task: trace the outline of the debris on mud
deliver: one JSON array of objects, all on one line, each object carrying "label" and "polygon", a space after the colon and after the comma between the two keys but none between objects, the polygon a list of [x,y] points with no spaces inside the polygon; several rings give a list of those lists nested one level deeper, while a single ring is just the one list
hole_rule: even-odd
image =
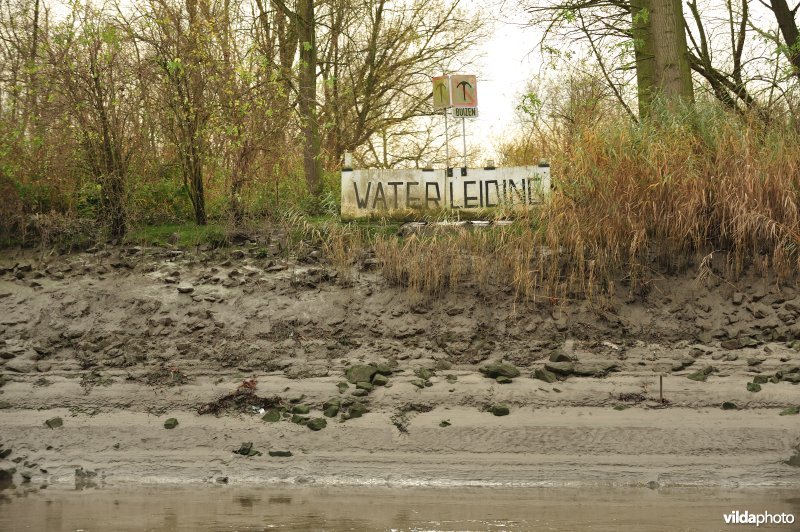
[{"label": "debris on mud", "polygon": [[179,386],[189,383],[189,378],[179,368],[172,366],[163,366],[144,375],[143,379],[145,383],[151,386]]},{"label": "debris on mud", "polygon": [[252,389],[246,388],[240,388],[235,391],[225,395],[211,402],[202,405],[197,409],[199,415],[210,414],[218,415],[229,412],[250,413],[254,410],[262,409],[271,409],[283,406],[283,401],[279,396],[267,397],[258,396]]}]

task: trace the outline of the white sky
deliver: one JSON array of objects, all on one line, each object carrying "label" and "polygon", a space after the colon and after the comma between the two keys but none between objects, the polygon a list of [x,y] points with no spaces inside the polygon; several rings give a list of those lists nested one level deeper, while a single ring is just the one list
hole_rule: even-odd
[{"label": "white sky", "polygon": [[[525,17],[516,6],[509,4],[501,12],[499,0],[462,0],[465,6],[477,16],[493,18],[487,21],[492,29],[490,37],[478,50],[481,55],[476,72],[463,72],[477,74],[479,118],[467,121],[467,139],[469,144],[481,147],[487,158],[496,157],[494,147],[505,138],[510,137],[516,127],[518,100],[530,80],[541,72],[541,55],[537,47],[541,34],[539,29],[527,27],[523,24]],[[509,15],[511,11],[516,12],[516,16]],[[462,152],[458,143],[458,153]],[[457,130],[460,135],[460,123]]]}]

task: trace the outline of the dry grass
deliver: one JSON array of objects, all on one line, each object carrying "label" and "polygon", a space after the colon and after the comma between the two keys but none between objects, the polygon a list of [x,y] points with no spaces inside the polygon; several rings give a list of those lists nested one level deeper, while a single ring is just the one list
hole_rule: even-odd
[{"label": "dry grass", "polygon": [[556,188],[547,206],[510,226],[481,230],[460,229],[404,239],[380,237],[373,244],[387,280],[433,296],[462,285],[483,291],[510,290],[519,299],[529,301],[545,300],[551,303],[613,295],[618,286],[624,286],[632,298],[646,293],[652,277],[682,272],[699,264],[733,280],[749,268],[755,268],[763,275],[773,275],[778,282],[793,280],[800,266],[800,213],[798,206],[800,183],[800,137],[796,131],[774,124],[769,127],[728,115],[713,114],[689,119],[668,118],[639,125],[619,121],[596,124],[567,137],[547,139],[555,148],[552,160]]}]

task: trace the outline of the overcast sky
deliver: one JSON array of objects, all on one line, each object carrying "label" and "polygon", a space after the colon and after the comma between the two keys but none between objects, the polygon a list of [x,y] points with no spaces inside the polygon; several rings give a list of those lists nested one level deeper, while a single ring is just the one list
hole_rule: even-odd
[{"label": "overcast sky", "polygon": [[478,80],[479,118],[467,121],[467,135],[469,144],[480,146],[488,156],[494,157],[494,146],[505,137],[510,136],[516,125],[517,113],[515,109],[518,98],[530,80],[541,72],[541,56],[537,47],[540,36],[540,30],[525,26],[525,16],[518,13],[514,16],[511,12],[519,10],[509,3],[505,9],[501,9],[499,0],[462,0],[475,15],[495,19],[487,21],[492,29],[490,38],[478,49],[481,56],[476,72],[464,72],[468,74],[476,73]]}]

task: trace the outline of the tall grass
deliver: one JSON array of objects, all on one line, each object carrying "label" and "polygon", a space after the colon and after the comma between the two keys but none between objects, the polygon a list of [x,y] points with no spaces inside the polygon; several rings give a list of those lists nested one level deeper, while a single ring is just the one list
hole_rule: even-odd
[{"label": "tall grass", "polygon": [[719,274],[735,279],[751,266],[779,282],[793,280],[800,266],[800,213],[798,209],[800,178],[800,136],[797,131],[779,124],[766,124],[730,115],[712,107],[682,116],[664,114],[638,124],[613,118],[567,134],[531,141],[554,147],[550,157],[555,188],[546,206],[508,227],[485,230],[460,230],[401,240],[382,238],[374,244],[388,280],[434,295],[461,285],[486,290],[493,288],[510,290],[520,299],[556,302],[610,295],[623,285],[633,297],[647,293],[649,281],[657,275],[684,272],[705,258]]}]

